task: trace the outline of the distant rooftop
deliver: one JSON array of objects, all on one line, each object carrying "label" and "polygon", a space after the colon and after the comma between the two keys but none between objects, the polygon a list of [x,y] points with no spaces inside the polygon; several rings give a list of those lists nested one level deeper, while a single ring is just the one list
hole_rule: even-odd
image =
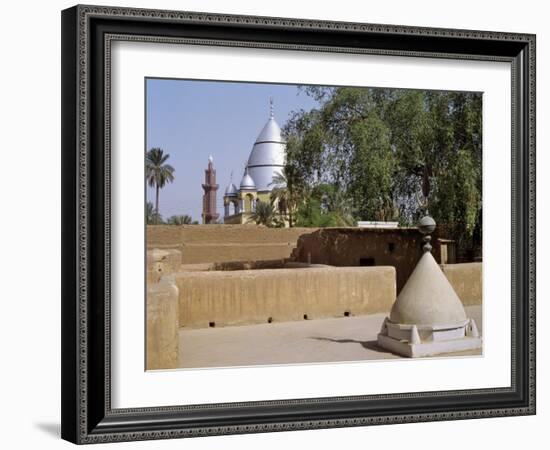
[{"label": "distant rooftop", "polygon": [[382,228],[391,229],[398,228],[398,222],[373,221],[358,221],[357,223],[357,227],[364,228]]}]

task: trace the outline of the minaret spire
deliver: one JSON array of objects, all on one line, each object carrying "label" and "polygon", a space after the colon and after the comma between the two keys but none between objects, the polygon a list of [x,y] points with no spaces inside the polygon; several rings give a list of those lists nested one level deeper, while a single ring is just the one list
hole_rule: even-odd
[{"label": "minaret spire", "polygon": [[216,194],[219,186],[216,182],[216,171],[213,165],[213,158],[211,154],[208,159],[208,166],[205,172],[205,182],[201,185],[204,191],[203,200],[203,210],[202,214],[203,224],[217,223],[216,222],[219,216],[216,210]]},{"label": "minaret spire", "polygon": [[274,117],[274,106],[273,97],[271,96],[269,97],[270,109],[270,118],[273,119]]}]

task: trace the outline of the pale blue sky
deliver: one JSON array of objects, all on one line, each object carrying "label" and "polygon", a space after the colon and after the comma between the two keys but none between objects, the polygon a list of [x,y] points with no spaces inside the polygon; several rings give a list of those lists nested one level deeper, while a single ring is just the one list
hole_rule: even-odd
[{"label": "pale blue sky", "polygon": [[[273,96],[276,121],[282,127],[286,122],[292,110],[311,110],[317,103],[295,85],[261,84],[253,83],[184,80],[147,79],[146,128],[146,148],[159,147],[171,155],[168,161],[175,169],[175,180],[160,191],[160,212],[165,219],[174,214],[189,214],[196,220],[201,220],[204,171],[208,162],[208,155],[213,155],[219,187],[217,199],[218,214],[223,217],[223,193],[230,180],[230,173],[234,171],[233,180],[237,187],[243,174],[243,169],[256,138],[269,117],[269,97]],[[147,187],[147,200],[154,202],[154,189]]]}]

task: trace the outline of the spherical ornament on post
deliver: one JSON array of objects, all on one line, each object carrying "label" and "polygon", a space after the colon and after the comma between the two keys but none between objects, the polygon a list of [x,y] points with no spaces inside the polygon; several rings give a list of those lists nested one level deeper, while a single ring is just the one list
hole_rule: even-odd
[{"label": "spherical ornament on post", "polygon": [[420,232],[424,235],[423,240],[424,243],[423,248],[423,252],[427,252],[431,251],[432,247],[430,244],[431,238],[430,234],[434,231],[436,227],[436,222],[431,216],[427,215],[420,219],[417,226]]}]

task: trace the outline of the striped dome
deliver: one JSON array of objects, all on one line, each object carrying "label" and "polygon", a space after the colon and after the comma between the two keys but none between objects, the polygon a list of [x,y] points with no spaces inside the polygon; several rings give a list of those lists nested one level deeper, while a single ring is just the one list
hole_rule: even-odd
[{"label": "striped dome", "polygon": [[282,173],[285,162],[285,143],[281,135],[281,129],[275,120],[272,112],[269,119],[261,131],[254,144],[248,160],[248,172],[255,182],[256,187],[258,191],[270,191],[274,188],[273,183],[273,179],[275,175]]}]

